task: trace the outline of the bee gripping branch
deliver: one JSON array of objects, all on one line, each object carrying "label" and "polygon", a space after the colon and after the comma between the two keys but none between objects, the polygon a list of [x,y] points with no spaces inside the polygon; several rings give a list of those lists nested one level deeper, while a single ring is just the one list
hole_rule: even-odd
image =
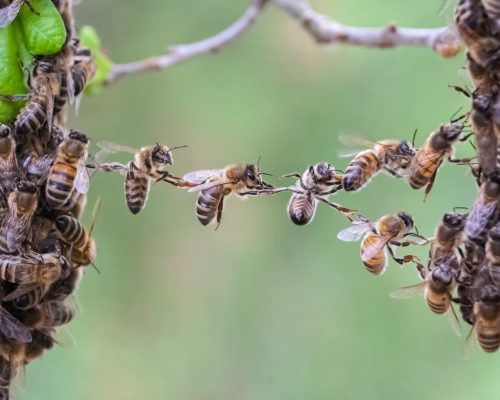
[{"label": "bee gripping branch", "polygon": [[346,26],[314,10],[307,0],[253,0],[241,17],[223,31],[211,37],[193,43],[170,46],[165,54],[144,59],[133,62],[113,65],[109,74],[105,80],[105,84],[114,83],[125,76],[144,72],[165,69],[195,57],[207,54],[216,54],[223,48],[248,31],[267,4],[274,5],[299,22],[308,33],[320,44],[332,44],[337,43],[376,48],[392,48],[398,46],[419,46],[430,47],[444,57],[451,57],[457,54],[460,49],[460,40],[447,27],[429,28],[403,28],[391,23],[384,27],[374,27],[370,28]]}]

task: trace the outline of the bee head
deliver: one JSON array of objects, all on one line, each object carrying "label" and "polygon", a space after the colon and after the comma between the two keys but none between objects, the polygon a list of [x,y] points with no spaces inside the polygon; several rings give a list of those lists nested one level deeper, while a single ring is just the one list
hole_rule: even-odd
[{"label": "bee head", "polygon": [[399,218],[403,221],[404,225],[410,230],[413,228],[414,224],[413,217],[412,219],[411,215],[405,212],[401,212],[397,214]]},{"label": "bee head", "polygon": [[484,303],[496,303],[500,302],[500,294],[496,286],[492,285],[487,285],[483,287],[482,286],[480,293],[480,301]]},{"label": "bee head", "polygon": [[454,227],[460,227],[464,225],[465,220],[465,216],[461,214],[453,213],[445,213],[442,219],[443,223],[449,226]]},{"label": "bee head", "polygon": [[4,124],[0,124],[0,138],[4,138],[8,137],[11,133],[11,131],[10,127]]},{"label": "bee head", "polygon": [[64,215],[59,217],[58,217],[55,222],[56,228],[61,232],[66,232],[66,230],[68,227],[70,223],[69,217]]},{"label": "bee head", "polygon": [[440,264],[440,265],[433,269],[431,273],[431,275],[433,280],[441,283],[446,286],[447,286],[451,284],[454,277],[454,275],[451,269],[446,266],[446,264]]},{"label": "bee head", "polygon": [[55,57],[51,56],[36,56],[35,59],[34,64],[33,75],[36,76],[40,74],[41,73],[49,73],[54,72],[56,60]]},{"label": "bee head", "polygon": [[334,176],[335,176],[336,171],[334,167],[334,166],[326,162],[317,163],[314,167],[315,174],[317,178],[321,179],[330,178]]},{"label": "bee head", "polygon": [[33,194],[37,193],[37,187],[34,183],[27,181],[20,181],[16,183],[16,189],[20,192]]},{"label": "bee head", "polygon": [[157,143],[154,148],[152,152],[152,159],[156,162],[160,164],[165,164],[172,165],[173,161],[171,154],[171,151],[167,146],[161,145]]},{"label": "bee head", "polygon": [[407,156],[414,156],[415,154],[415,150],[411,144],[407,141],[402,141],[398,146],[396,152],[398,155]]},{"label": "bee head", "polygon": [[88,144],[88,136],[83,133],[79,132],[75,130],[71,130],[68,136],[71,139],[76,140],[84,144]]}]

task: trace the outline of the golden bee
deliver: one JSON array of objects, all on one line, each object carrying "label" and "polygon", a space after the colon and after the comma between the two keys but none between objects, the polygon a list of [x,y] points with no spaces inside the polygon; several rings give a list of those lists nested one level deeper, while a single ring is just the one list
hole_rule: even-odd
[{"label": "golden bee", "polygon": [[[452,159],[453,151],[453,145],[459,138],[464,128],[464,124],[448,123],[443,125],[437,130],[431,133],[422,147],[416,153],[409,167],[409,182],[412,188],[417,189],[425,187],[425,197],[429,194],[431,190],[438,170],[444,159],[447,157],[450,162],[459,162]],[[468,161],[464,159],[463,162]]]},{"label": "golden bee", "polygon": [[28,181],[20,181],[15,185],[15,189],[10,194],[8,198],[8,204],[9,210],[7,215],[2,224],[0,231],[2,234],[0,241],[6,240],[1,246],[4,251],[12,253],[20,248],[30,230],[32,219],[38,205],[38,189],[36,185]]},{"label": "golden bee", "polygon": [[253,195],[253,192],[266,189],[274,189],[272,186],[263,181],[257,165],[253,164],[233,164],[221,169],[192,171],[182,177],[182,182],[193,186],[189,191],[200,191],[197,201],[196,212],[198,219],[202,225],[207,225],[214,222],[219,226],[221,221],[224,199],[232,193],[233,193],[243,198],[248,195]]},{"label": "golden bee", "polygon": [[473,242],[479,245],[484,245],[487,233],[494,221],[496,221],[498,212],[498,204],[500,197],[500,171],[494,171],[481,186],[479,197],[475,202],[466,220],[464,230],[467,241]]},{"label": "golden bee", "polygon": [[137,149],[108,142],[99,142],[98,145],[103,149],[104,153],[109,152],[126,152],[134,154],[134,160],[130,162],[127,166],[119,163],[98,163],[96,168],[105,171],[120,171],[125,173],[125,192],[126,202],[129,209],[133,214],[139,213],[144,207],[147,201],[152,181],[162,180],[174,185],[178,184],[179,178],[172,176],[166,169],[167,166],[173,164],[172,150],[182,148],[187,146],[181,146],[170,148],[165,145],[158,144]]},{"label": "golden bee", "polygon": [[[328,200],[329,196],[342,188],[342,176],[337,173],[333,165],[325,162],[321,162],[314,165],[310,165],[303,174],[295,173],[284,175],[284,177],[294,177],[298,178],[296,185],[286,189],[293,192],[288,205],[288,214],[293,223],[297,225],[305,225],[312,221],[314,217],[318,203],[320,201],[344,213],[348,213],[354,211],[337,205]],[[275,193],[283,189],[274,189]]]},{"label": "golden bee", "polygon": [[373,223],[366,220],[361,220],[353,221],[353,225],[339,232],[337,238],[343,241],[357,241],[362,239],[360,253],[361,259],[367,270],[374,275],[381,275],[386,269],[388,262],[387,252],[398,264],[413,262],[420,265],[416,256],[410,255],[406,255],[401,258],[396,256],[391,246],[400,246],[404,247],[413,244],[420,244],[408,241],[403,241],[403,239],[409,236],[417,237],[426,241],[426,239],[415,233],[411,232],[414,227],[414,222],[411,216],[405,212],[401,212],[396,214],[389,214],[382,217]]},{"label": "golden bee", "polygon": [[421,269],[421,273],[424,280],[418,284],[401,288],[396,290],[391,293],[391,297],[399,299],[405,299],[423,292],[427,303],[431,311],[437,314],[442,314],[447,313],[451,327],[458,336],[461,336],[461,329],[455,312],[452,303],[452,294],[457,283],[457,279],[459,272],[459,263],[455,256],[442,261],[430,270]]},{"label": "golden bee", "polygon": [[345,171],[342,181],[342,186],[345,191],[357,191],[363,187],[377,174],[381,171],[384,171],[395,177],[403,177],[415,154],[413,146],[407,141],[390,140],[374,141],[354,136],[340,135],[339,139],[347,145],[363,145],[371,148],[361,152],[356,155],[349,164]]},{"label": "golden bee", "polygon": [[46,200],[49,207],[56,209],[63,207],[71,197],[73,191],[76,190],[81,193],[87,193],[89,186],[89,178],[85,163],[88,153],[88,139],[85,134],[72,130],[69,134],[59,146],[57,152],[55,160],[50,170],[47,180],[45,195]]}]

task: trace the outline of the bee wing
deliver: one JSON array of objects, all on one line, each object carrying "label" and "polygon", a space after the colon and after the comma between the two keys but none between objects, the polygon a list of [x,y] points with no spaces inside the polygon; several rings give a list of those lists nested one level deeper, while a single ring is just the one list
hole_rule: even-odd
[{"label": "bee wing", "polygon": [[425,280],[414,285],[402,287],[393,291],[390,293],[390,297],[396,299],[407,299],[419,294],[423,293],[426,284]]},{"label": "bee wing", "polygon": [[83,160],[79,164],[75,178],[74,185],[77,191],[83,194],[87,193],[89,189],[89,176],[88,171]]},{"label": "bee wing", "polygon": [[23,343],[27,343],[31,342],[32,338],[31,334],[27,328],[18,320],[7,311],[4,308],[0,307],[0,330],[8,339],[16,341]]},{"label": "bee wing", "polygon": [[214,176],[220,176],[224,173],[222,169],[209,169],[205,170],[192,171],[186,174],[182,177],[183,180],[193,184],[203,184],[209,179]]},{"label": "bee wing", "polygon": [[20,9],[24,2],[24,0],[13,0],[11,4],[1,9],[0,10],[0,28],[4,28],[10,24],[16,17],[20,10]]},{"label": "bee wing", "polygon": [[127,146],[119,145],[111,142],[105,141],[99,141],[98,143],[97,141],[97,146],[104,150],[110,152],[108,153],[113,153],[124,152],[134,154],[138,152],[140,150],[135,148]]},{"label": "bee wing", "polygon": [[29,293],[35,289],[40,285],[36,283],[30,283],[28,284],[19,284],[17,288],[3,298],[3,301],[11,301],[24,295]]},{"label": "bee wing", "polygon": [[363,222],[361,223],[357,223],[353,225],[338,232],[337,237],[340,240],[348,242],[359,241],[364,235],[367,232],[372,228],[372,224],[369,222]]},{"label": "bee wing", "polygon": [[450,304],[450,306],[447,312],[446,312],[449,324],[455,334],[460,337],[462,336],[462,332],[458,317],[457,317],[453,304]]},{"label": "bee wing", "polygon": [[65,71],[66,75],[67,88],[68,96],[68,102],[72,105],[75,99],[75,92],[74,81],[71,73],[69,69],[69,68]]},{"label": "bee wing", "polygon": [[49,334],[57,344],[64,348],[68,349],[72,349],[76,347],[76,342],[74,338],[69,332],[66,327],[61,327],[63,328],[51,329]]},{"label": "bee wing", "polygon": [[227,181],[223,182],[219,181],[214,181],[212,182],[208,182],[204,184],[198,185],[189,189],[188,192],[195,192],[204,190],[209,189],[213,187],[219,186],[231,183],[234,183],[231,181]]},{"label": "bee wing", "polygon": [[475,331],[474,325],[470,330],[465,340],[464,346],[462,351],[464,360],[465,359],[470,359],[474,351],[475,346],[476,342]]}]

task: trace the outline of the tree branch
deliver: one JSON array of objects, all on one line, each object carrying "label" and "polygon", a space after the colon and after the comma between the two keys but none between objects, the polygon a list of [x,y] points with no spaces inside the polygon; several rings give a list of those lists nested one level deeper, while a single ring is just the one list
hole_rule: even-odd
[{"label": "tree branch", "polygon": [[384,48],[391,48],[402,45],[415,46],[425,46],[430,47],[446,58],[456,55],[460,48],[460,42],[458,37],[446,27],[424,29],[399,27],[394,24],[389,24],[385,27],[367,28],[345,26],[330,18],[317,12],[312,8],[307,0],[271,0],[273,4],[301,23],[305,30],[320,44],[340,43],[367,47]]},{"label": "tree branch", "polygon": [[300,22],[303,27],[320,44],[340,43],[367,47],[388,48],[404,45],[430,47],[444,57],[454,56],[460,50],[460,40],[446,27],[425,29],[409,28],[402,28],[392,24],[379,28],[365,28],[345,26],[312,9],[307,0],[253,0],[245,12],[237,21],[221,32],[209,38],[194,43],[171,46],[166,54],[124,64],[115,64],[105,82],[107,84],[113,83],[125,76],[153,70],[161,70],[204,54],[215,54],[225,46],[229,44],[248,30],[268,2],[283,10],[290,16]]},{"label": "tree branch", "polygon": [[127,75],[154,70],[161,70],[195,57],[201,55],[210,53],[215,54],[225,46],[233,41],[251,27],[254,21],[261,11],[267,0],[253,0],[243,15],[236,21],[226,29],[215,35],[206,39],[197,42],[172,46],[168,49],[167,53],[161,56],[153,57],[131,63],[121,64],[115,64],[106,80],[106,84],[114,83],[119,79]]}]

